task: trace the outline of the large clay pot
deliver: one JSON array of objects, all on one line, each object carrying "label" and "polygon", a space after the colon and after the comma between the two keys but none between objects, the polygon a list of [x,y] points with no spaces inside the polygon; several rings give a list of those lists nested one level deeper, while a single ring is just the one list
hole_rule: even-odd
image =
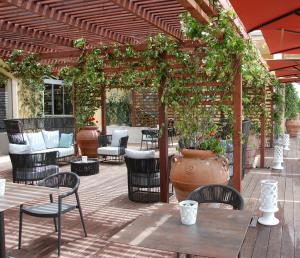
[{"label": "large clay pot", "polygon": [[175,189],[176,196],[179,201],[185,200],[190,192],[198,187],[203,185],[214,184],[227,184],[229,179],[229,167],[228,162],[226,158],[222,156],[216,156],[213,152],[207,151],[195,150],[191,150],[183,149],[182,152],[183,156],[175,157],[171,172],[170,178],[173,185]]},{"label": "large clay pot", "polygon": [[96,126],[86,126],[81,128],[77,135],[76,139],[81,152],[81,155],[95,158],[96,156],[97,158],[98,138],[99,134],[98,127]]},{"label": "large clay pot", "polygon": [[296,137],[298,132],[300,129],[300,120],[286,120],[286,124],[287,132],[289,133],[290,137]]}]

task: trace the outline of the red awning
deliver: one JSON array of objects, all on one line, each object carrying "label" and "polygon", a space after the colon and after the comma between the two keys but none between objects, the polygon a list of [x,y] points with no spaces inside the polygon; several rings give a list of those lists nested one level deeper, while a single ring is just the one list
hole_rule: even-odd
[{"label": "red awning", "polygon": [[[263,30],[263,35],[269,48],[271,54],[280,53],[296,54],[300,54],[300,32],[292,32],[288,30]],[[299,23],[300,25],[300,21],[299,19]]]},{"label": "red awning", "polygon": [[287,29],[294,30],[300,32],[300,1],[296,0],[250,0],[229,0],[246,28],[247,32],[260,29]]},{"label": "red awning", "polygon": [[268,59],[270,60],[266,60],[270,71],[274,71],[276,75],[282,83],[283,82],[298,82],[300,79],[300,59],[282,59],[278,60]]}]

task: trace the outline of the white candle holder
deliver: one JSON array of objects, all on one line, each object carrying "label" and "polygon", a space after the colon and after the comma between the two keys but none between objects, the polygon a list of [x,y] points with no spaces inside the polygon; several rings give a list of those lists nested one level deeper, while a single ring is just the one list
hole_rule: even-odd
[{"label": "white candle holder", "polygon": [[282,166],[283,160],[283,146],[281,145],[275,145],[274,149],[274,153],[273,164],[272,169],[281,170],[285,168]]},{"label": "white candle holder", "polygon": [[263,216],[258,219],[259,224],[267,225],[271,226],[272,225],[277,225],[280,221],[275,217],[274,213],[278,211],[277,200],[278,202],[278,181],[274,180],[270,180],[269,179],[265,180],[261,180],[261,204],[259,209],[263,212]]},{"label": "white candle holder", "polygon": [[290,142],[290,138],[289,134],[284,134],[283,138],[283,142],[284,150],[291,150],[289,148]]},{"label": "white candle holder", "polygon": [[0,196],[4,196],[5,192],[5,189],[6,179],[0,179]]},{"label": "white candle holder", "polygon": [[82,155],[81,160],[83,163],[87,163],[88,157],[87,156],[83,156]]},{"label": "white candle holder", "polygon": [[197,201],[189,200],[184,200],[186,201],[182,201],[179,203],[180,209],[181,220],[182,224],[187,225],[192,225],[196,223],[198,206],[198,202]]}]

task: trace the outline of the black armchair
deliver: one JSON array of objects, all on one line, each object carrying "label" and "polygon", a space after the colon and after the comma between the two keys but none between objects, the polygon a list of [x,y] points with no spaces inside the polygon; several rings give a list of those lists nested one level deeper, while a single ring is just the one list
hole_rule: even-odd
[{"label": "black armchair", "polygon": [[194,200],[198,202],[199,203],[221,203],[230,205],[234,208],[232,209],[242,210],[244,206],[244,202],[243,198],[238,191],[237,191],[233,188],[229,186],[221,185],[213,184],[215,185],[208,185],[200,187],[192,191],[187,198],[189,200]]},{"label": "black armchair", "polygon": [[123,159],[125,152],[126,147],[127,149],[128,137],[129,139],[127,130],[119,130],[120,133],[116,133],[112,135],[100,135],[98,138],[99,146],[100,146],[97,150],[98,155],[100,158],[104,158],[106,161],[108,157],[112,157],[113,160],[123,161]]},{"label": "black armchair", "polygon": [[160,199],[160,177],[159,162],[159,158],[136,159],[127,157],[125,155],[125,160],[127,168],[128,182],[128,192],[129,200],[136,202],[150,203],[151,202],[158,202]]},{"label": "black armchair", "polygon": [[58,152],[56,151],[49,152],[42,153],[26,154],[15,154],[9,153],[12,165],[13,182],[24,182],[27,184],[28,182],[32,183],[36,181],[42,180],[48,176],[55,174],[59,172],[59,168],[57,164],[57,160]]},{"label": "black armchair", "polygon": [[[58,256],[60,256],[61,234],[61,215],[78,208],[79,212],[81,221],[85,237],[87,234],[83,218],[83,215],[79,199],[78,190],[80,182],[79,177],[75,173],[71,172],[66,172],[53,175],[48,177],[39,183],[40,186],[55,188],[63,187],[65,188],[69,188],[71,189],[59,195],[58,196],[58,202],[53,202],[53,196],[54,195],[50,194],[50,203],[43,204],[27,207],[20,206],[19,236],[19,243],[18,248],[21,249],[22,231],[23,213],[33,216],[38,217],[49,218],[53,218],[56,233],[58,231]],[[75,193],[76,200],[76,204],[71,204],[63,203],[63,199]]]}]

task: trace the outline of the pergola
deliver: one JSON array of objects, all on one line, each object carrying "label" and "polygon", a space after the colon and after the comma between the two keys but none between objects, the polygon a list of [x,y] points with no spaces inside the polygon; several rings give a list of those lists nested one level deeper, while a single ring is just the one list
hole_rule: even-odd
[{"label": "pergola", "polygon": [[[202,42],[192,42],[185,40],[180,31],[180,21],[178,16],[188,10],[194,18],[203,23],[208,23],[208,17],[216,15],[214,8],[207,0],[202,1],[192,0],[130,0],[126,1],[116,0],[69,0],[65,1],[59,0],[24,1],[16,0],[6,0],[0,2],[0,27],[1,31],[0,46],[0,53],[3,58],[9,57],[13,49],[21,49],[25,52],[31,52],[39,54],[40,62],[51,63],[56,60],[59,66],[75,63],[81,52],[73,47],[73,40],[84,37],[88,42],[87,49],[92,48],[100,44],[107,44],[113,46],[106,51],[112,51],[114,42],[122,45],[131,44],[136,51],[144,51],[147,36],[159,33],[164,33],[174,38],[182,48],[192,49],[199,46]],[[227,105],[232,106],[234,114],[234,131],[233,135],[234,155],[234,170],[233,183],[236,189],[241,190],[242,153],[241,135],[242,127],[242,80],[240,72],[240,62],[238,57],[235,61],[236,67],[233,89],[230,100]],[[159,140],[160,152],[161,194],[161,201],[168,202],[168,136],[167,127],[163,126],[167,121],[166,107],[159,100],[159,125],[162,130],[162,134]],[[261,120],[262,127],[261,134],[261,166],[264,167],[265,126],[266,122],[262,115]],[[272,115],[272,105],[271,101],[272,87],[270,86],[263,92],[264,100],[263,104],[270,108]],[[105,105],[105,91],[101,99],[102,121],[102,131],[106,132]],[[218,82],[207,82],[200,86],[212,87],[221,86]],[[104,71],[108,73],[122,71],[123,67],[109,68]],[[162,95],[165,86],[163,80],[158,91],[158,96]],[[272,132],[269,138],[273,139]]]}]

